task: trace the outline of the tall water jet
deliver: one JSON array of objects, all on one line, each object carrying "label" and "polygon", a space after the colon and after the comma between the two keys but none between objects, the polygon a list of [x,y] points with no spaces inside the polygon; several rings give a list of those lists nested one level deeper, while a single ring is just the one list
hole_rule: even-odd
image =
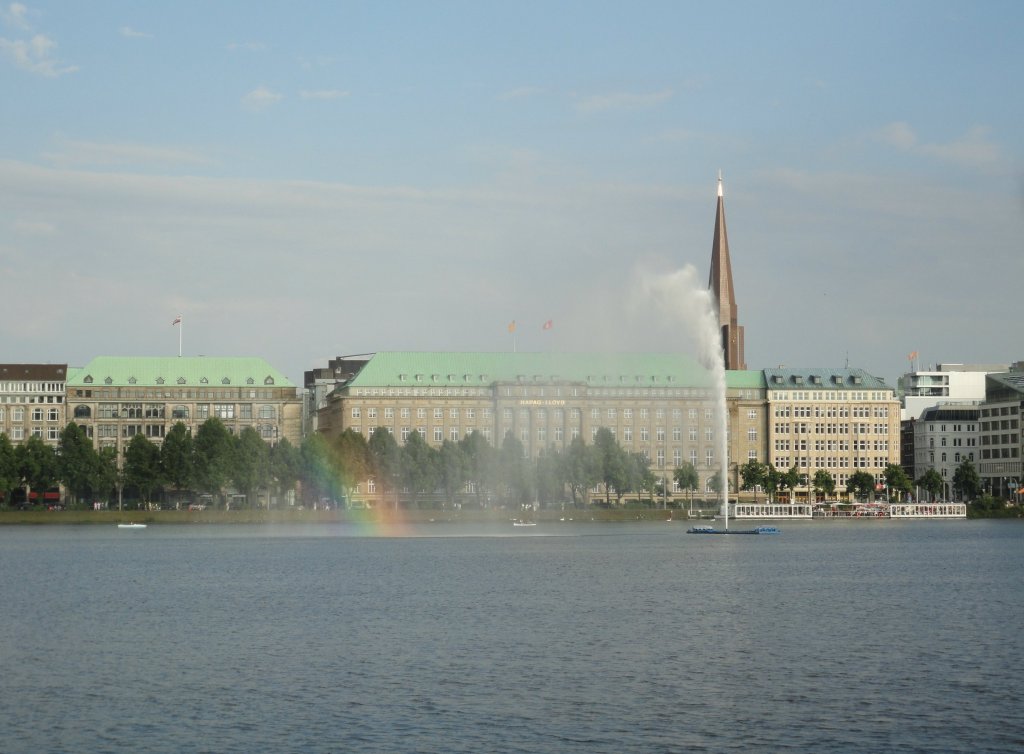
[{"label": "tall water jet", "polygon": [[671,273],[645,277],[643,287],[650,298],[665,312],[689,332],[695,341],[698,362],[711,374],[715,401],[716,435],[720,465],[721,499],[720,512],[728,529],[728,449],[729,445],[725,366],[714,296],[710,290],[700,285],[695,267],[687,265],[682,269]]}]

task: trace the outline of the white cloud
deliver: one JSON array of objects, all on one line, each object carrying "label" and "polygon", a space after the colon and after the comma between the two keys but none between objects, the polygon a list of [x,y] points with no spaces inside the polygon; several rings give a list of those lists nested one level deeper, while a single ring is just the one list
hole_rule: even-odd
[{"label": "white cloud", "polygon": [[129,38],[151,38],[154,36],[149,33],[138,31],[128,26],[121,26],[118,32],[123,36]]},{"label": "white cloud", "polygon": [[330,100],[347,97],[350,93],[348,91],[331,89],[333,90],[304,90],[300,91],[300,97],[303,99]]},{"label": "white cloud", "polygon": [[62,65],[53,55],[57,43],[42,34],[37,34],[29,40],[11,40],[0,38],[0,50],[14,61],[15,65],[23,70],[48,77],[55,77],[79,70],[77,66]]},{"label": "white cloud", "polygon": [[673,94],[672,89],[666,89],[657,92],[643,93],[619,92],[594,95],[577,98],[576,109],[582,112],[592,113],[613,110],[632,110],[650,108],[661,104],[672,98]]},{"label": "white cloud", "polygon": [[29,11],[27,7],[20,3],[10,3],[6,9],[0,10],[0,16],[6,24],[22,30],[27,30],[31,28],[28,18]]},{"label": "white cloud", "polygon": [[252,109],[264,109],[280,101],[284,97],[279,93],[277,93],[264,86],[260,86],[247,94],[243,98],[243,103],[248,107]]},{"label": "white cloud", "polygon": [[55,150],[44,153],[43,157],[52,164],[63,167],[108,167],[112,166],[149,167],[169,167],[185,165],[209,165],[212,161],[197,151],[181,148],[125,143],[104,143],[58,138]]},{"label": "white cloud", "polygon": [[499,100],[506,101],[531,97],[541,94],[544,90],[541,88],[533,86],[522,86],[504,92],[497,96]]},{"label": "white cloud", "polygon": [[1000,147],[989,139],[990,129],[985,126],[974,126],[962,136],[947,143],[921,143],[914,129],[906,122],[899,121],[888,124],[874,133],[874,138],[880,142],[909,153],[936,159],[943,162],[971,169],[986,171],[996,168],[1004,161]]}]

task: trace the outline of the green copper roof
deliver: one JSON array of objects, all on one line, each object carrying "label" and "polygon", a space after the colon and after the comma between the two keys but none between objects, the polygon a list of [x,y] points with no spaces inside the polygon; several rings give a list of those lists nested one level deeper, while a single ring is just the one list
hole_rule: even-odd
[{"label": "green copper roof", "polygon": [[894,390],[881,379],[873,376],[861,369],[851,368],[842,369],[820,368],[764,369],[766,384],[769,389],[789,389],[810,390],[837,389],[874,390]]},{"label": "green copper roof", "polygon": [[295,387],[285,376],[262,359],[254,357],[103,357],[95,358],[83,367],[69,370],[67,385],[76,387],[109,385],[120,386],[136,385],[144,387],[151,386],[254,386]]},{"label": "green copper roof", "polygon": [[[484,386],[499,382],[547,383],[556,382],[576,382],[598,387],[706,387],[711,385],[711,376],[697,361],[689,357],[672,354],[604,354],[477,352],[381,352],[374,354],[349,384],[355,387],[449,386]],[[729,372],[727,380],[730,387],[764,387],[760,372]],[[743,383],[734,385],[734,378]]]}]

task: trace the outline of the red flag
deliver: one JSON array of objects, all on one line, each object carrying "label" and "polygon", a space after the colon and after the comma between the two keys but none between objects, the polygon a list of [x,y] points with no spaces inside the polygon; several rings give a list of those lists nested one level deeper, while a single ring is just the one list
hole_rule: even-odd
[{"label": "red flag", "polygon": [[542,327],[543,330],[548,330],[552,329],[553,325],[553,321],[550,319],[545,322],[544,323]]},{"label": "red flag", "polygon": [[172,322],[172,326],[177,325],[181,323],[182,319],[180,315],[178,315]]},{"label": "red flag", "polygon": [[513,320],[508,324],[508,332],[510,333],[514,333],[516,329],[516,322],[517,321]]}]

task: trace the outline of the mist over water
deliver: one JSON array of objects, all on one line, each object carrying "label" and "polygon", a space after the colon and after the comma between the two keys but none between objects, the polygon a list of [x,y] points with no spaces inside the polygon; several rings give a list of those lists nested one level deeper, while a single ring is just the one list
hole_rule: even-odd
[{"label": "mist over water", "polygon": [[699,279],[696,269],[690,264],[681,269],[668,273],[641,273],[641,286],[646,296],[693,338],[697,360],[712,375],[715,395],[715,411],[717,446],[717,459],[721,470],[722,492],[721,514],[727,516],[728,496],[728,421],[724,357],[716,310],[716,302],[712,293]]}]

